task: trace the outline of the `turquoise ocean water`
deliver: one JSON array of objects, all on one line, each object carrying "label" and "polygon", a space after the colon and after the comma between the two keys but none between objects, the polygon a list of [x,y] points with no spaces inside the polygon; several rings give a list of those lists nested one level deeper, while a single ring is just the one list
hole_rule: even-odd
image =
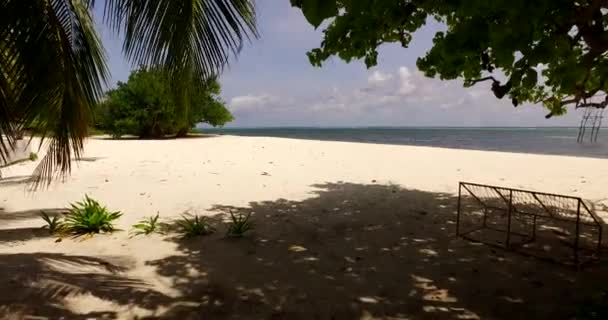
[{"label": "turquoise ocean water", "polygon": [[387,128],[379,127],[333,128],[277,127],[275,128],[243,128],[203,129],[207,133],[247,136],[278,137],[300,139],[355,142],[367,143],[440,147],[461,149],[484,150],[524,153],[577,156],[600,158],[608,158],[608,128],[603,128],[600,132],[597,143],[577,143],[578,128],[397,128],[393,127]]}]

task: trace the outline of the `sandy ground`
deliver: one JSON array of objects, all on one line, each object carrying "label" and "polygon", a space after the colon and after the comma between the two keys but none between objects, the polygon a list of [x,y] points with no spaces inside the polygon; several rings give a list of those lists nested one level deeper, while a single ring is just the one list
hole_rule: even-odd
[{"label": "sandy ground", "polygon": [[[29,191],[24,182],[37,164],[29,162],[2,169],[0,192],[0,316],[11,320],[31,317],[77,319],[101,318],[253,319],[569,319],[590,296],[607,283],[608,273],[597,264],[580,271],[507,251],[466,241],[454,236],[458,181],[469,181],[581,196],[599,211],[608,204],[606,160],[599,159],[351,143],[226,136],[155,141],[89,139],[85,157],[66,180],[38,193]],[[59,242],[41,229],[40,210],[55,212],[87,194],[124,214],[117,226],[126,231],[84,239],[65,239]],[[190,240],[178,239],[175,234],[129,237],[130,225],[157,212],[168,223],[186,213],[213,216],[218,229],[214,235]],[[243,239],[224,239],[225,226],[218,217],[230,211],[252,212],[256,230]]]}]

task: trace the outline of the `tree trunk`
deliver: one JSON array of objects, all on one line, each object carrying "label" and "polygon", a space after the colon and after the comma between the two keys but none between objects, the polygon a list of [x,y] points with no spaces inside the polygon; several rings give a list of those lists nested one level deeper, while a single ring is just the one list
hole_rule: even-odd
[{"label": "tree trunk", "polygon": [[188,128],[181,128],[177,131],[176,136],[176,137],[181,138],[188,136],[189,130]]}]

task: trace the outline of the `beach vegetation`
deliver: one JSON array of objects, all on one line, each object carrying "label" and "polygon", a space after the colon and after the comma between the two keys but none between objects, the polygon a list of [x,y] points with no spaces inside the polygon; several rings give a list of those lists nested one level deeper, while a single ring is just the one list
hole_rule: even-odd
[{"label": "beach vegetation", "polygon": [[[0,4],[1,17],[0,22],[0,93],[0,158],[7,158],[24,128],[38,132],[49,148],[34,172],[32,181],[49,183],[59,173],[68,174],[72,159],[79,158],[83,151],[83,140],[87,137],[94,107],[102,101],[109,76],[106,54],[97,30],[98,22],[103,23],[116,35],[121,35],[123,53],[132,65],[157,67],[166,70],[168,84],[180,102],[175,104],[187,110],[192,83],[199,84],[222,73],[230,57],[239,53],[245,41],[257,35],[253,0],[200,0],[190,1],[148,0],[138,1],[128,0],[86,1],[66,0],[41,0],[37,1],[3,0]],[[186,128],[188,112],[179,112],[181,128]],[[104,14],[94,20],[93,9]]]},{"label": "beach vegetation", "polygon": [[64,227],[65,232],[70,234],[79,235],[92,234],[106,232],[112,232],[117,231],[114,224],[122,215],[122,213],[118,211],[114,212],[109,211],[106,207],[102,205],[97,201],[86,195],[85,196],[84,200],[72,204],[65,218]]},{"label": "beach vegetation", "polygon": [[184,238],[190,238],[212,234],[215,230],[213,226],[210,223],[208,218],[203,216],[198,215],[190,216],[183,215],[181,220],[176,221],[181,233]]},{"label": "beach vegetation", "polygon": [[149,235],[153,233],[158,232],[160,227],[159,220],[159,212],[155,216],[151,216],[141,220],[136,224],[132,225],[133,230],[132,233],[134,236],[141,235]]},{"label": "beach vegetation", "polygon": [[41,211],[40,214],[41,217],[46,224],[43,227],[43,229],[47,229],[51,235],[55,234],[59,232],[63,229],[63,223],[60,216],[54,215],[52,216],[45,212],[46,211]]},{"label": "beach vegetation", "polygon": [[[219,97],[220,91],[220,85],[216,78],[210,78],[199,84],[190,83],[187,98],[178,98],[169,80],[170,75],[162,69],[154,68],[141,68],[132,72],[126,83],[118,82],[117,87],[107,92],[106,99],[96,107],[94,128],[107,132],[114,138],[119,138],[124,135],[133,135],[142,138],[161,138],[172,135],[184,136],[199,123],[207,123],[213,126],[221,126],[233,120],[233,116]],[[180,105],[185,103],[189,106]]]},{"label": "beach vegetation", "polygon": [[253,230],[254,226],[250,220],[252,213],[250,212],[246,214],[238,213],[238,214],[231,211],[230,214],[230,222],[228,226],[227,233],[227,237],[233,237],[237,238],[242,237],[249,231]]},{"label": "beach vegetation", "polygon": [[369,69],[378,63],[379,48],[384,44],[395,44],[407,48],[415,37],[429,37],[429,32],[417,32],[430,23],[435,26],[432,48],[417,59],[417,66],[426,76],[445,80],[462,79],[466,88],[482,82],[489,82],[489,88],[498,99],[509,98],[515,107],[525,103],[541,103],[547,110],[546,118],[566,113],[568,107],[580,107],[605,108],[608,104],[608,14],[608,3],[604,1],[558,1],[550,0],[531,2],[526,0],[492,1],[483,0],[465,1],[442,0],[398,1],[345,0],[291,0],[291,4],[301,9],[311,25],[324,28],[321,46],[308,52],[308,58],[313,65],[320,66],[331,57],[336,56],[347,62],[362,59]]}]

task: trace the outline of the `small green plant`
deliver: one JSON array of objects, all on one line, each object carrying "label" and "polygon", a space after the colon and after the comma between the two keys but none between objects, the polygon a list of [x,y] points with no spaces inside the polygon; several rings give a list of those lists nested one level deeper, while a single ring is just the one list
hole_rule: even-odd
[{"label": "small green plant", "polygon": [[210,224],[207,218],[196,215],[190,218],[182,215],[182,219],[177,222],[177,223],[181,230],[181,232],[185,238],[190,238],[198,236],[202,236],[210,234],[214,232],[214,228]]},{"label": "small green plant", "polygon": [[46,225],[42,227],[48,230],[51,235],[56,233],[62,230],[63,226],[63,224],[60,217],[55,215],[56,216],[49,216],[46,212],[42,211],[41,212],[40,214],[42,219],[46,222]]},{"label": "small green plant", "polygon": [[148,235],[158,231],[159,227],[159,214],[158,212],[155,216],[147,217],[131,227],[134,229],[131,233],[135,236],[140,235]]},{"label": "small green plant", "polygon": [[33,152],[30,152],[29,156],[29,160],[31,161],[35,161],[39,158],[38,157],[37,153]]},{"label": "small green plant", "polygon": [[97,201],[85,195],[85,200],[71,205],[71,208],[65,219],[65,231],[72,234],[79,235],[90,234],[104,232],[110,232],[117,231],[113,223],[122,216],[122,212],[111,212]]},{"label": "small green plant", "polygon": [[231,221],[228,227],[227,234],[228,237],[236,237],[238,238],[243,237],[246,232],[252,230],[254,226],[250,220],[251,212],[247,214],[236,214],[232,211],[230,211],[230,215]]}]

